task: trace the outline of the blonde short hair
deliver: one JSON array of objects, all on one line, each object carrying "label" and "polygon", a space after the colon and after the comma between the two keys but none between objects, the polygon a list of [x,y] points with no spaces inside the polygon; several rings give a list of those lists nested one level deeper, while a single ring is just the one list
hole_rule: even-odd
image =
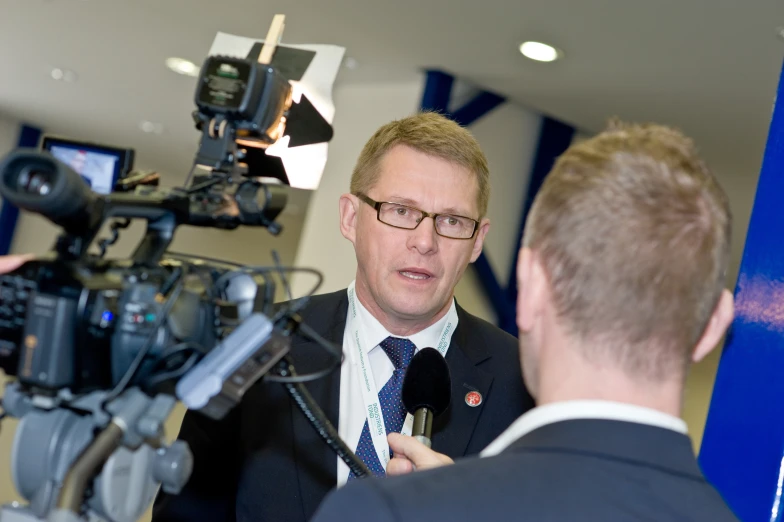
[{"label": "blonde short hair", "polygon": [[441,158],[466,168],[476,176],[478,187],[478,206],[480,219],[486,215],[490,194],[489,171],[487,160],[478,143],[469,131],[455,122],[440,114],[433,112],[419,112],[421,113],[388,123],[377,130],[365,145],[358,159],[351,178],[350,189],[352,194],[367,193],[379,179],[381,161],[386,153],[397,145],[405,145],[425,154]]},{"label": "blonde short hair", "polygon": [[593,355],[611,357],[630,373],[660,380],[684,374],[691,352],[704,331],[725,286],[731,239],[731,215],[727,196],[697,152],[692,141],[677,130],[656,124],[629,125],[613,122],[608,130],[573,146],[558,158],[537,196],[527,221],[523,242],[541,258],[549,279],[557,314],[571,333],[584,341]]}]

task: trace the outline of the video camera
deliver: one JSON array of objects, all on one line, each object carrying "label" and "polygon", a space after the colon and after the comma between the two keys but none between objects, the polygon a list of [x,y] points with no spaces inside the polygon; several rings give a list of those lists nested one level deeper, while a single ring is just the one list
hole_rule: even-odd
[{"label": "video camera", "polygon": [[[178,493],[190,477],[193,456],[181,440],[167,446],[162,428],[178,397],[188,408],[220,420],[261,377],[282,382],[324,440],[362,477],[368,469],[350,452],[307,393],[302,382],[325,375],[340,365],[341,353],[300,322],[297,313],[307,298],[276,307],[274,275],[284,273],[283,267],[246,267],[167,252],[177,227],[182,225],[231,229],[240,226],[264,227],[274,234],[281,232],[275,220],[285,206],[285,170],[279,158],[264,154],[265,149],[286,135],[290,147],[330,141],[333,129],[304,95],[294,103],[291,83],[270,60],[278,38],[268,36],[265,46],[255,45],[247,57],[211,56],[204,62],[196,88],[194,122],[202,137],[186,187],[165,189],[140,183],[133,192],[96,193],[74,170],[47,151],[21,149],[10,153],[0,164],[0,193],[7,203],[43,215],[62,230],[51,253],[0,277],[0,367],[17,381],[7,385],[2,403],[6,414],[20,419],[13,447],[12,474],[17,490],[31,503],[0,508],[0,522],[103,520],[136,521],[152,502],[159,486],[172,495]],[[147,231],[130,259],[105,260],[105,241],[98,255],[89,250],[106,221],[114,218],[113,236],[132,219],[146,220]],[[286,356],[293,332],[311,336],[334,356],[334,364],[315,374],[298,376]]]}]

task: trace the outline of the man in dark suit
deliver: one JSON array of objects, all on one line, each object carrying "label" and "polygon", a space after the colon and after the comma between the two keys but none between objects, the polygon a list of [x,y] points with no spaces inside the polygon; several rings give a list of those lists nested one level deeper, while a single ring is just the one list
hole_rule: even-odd
[{"label": "man in dark suit", "polygon": [[[411,418],[403,409],[399,393],[407,364],[416,351],[427,346],[440,350],[449,366],[453,383],[450,409],[437,418],[433,430],[433,449],[455,458],[478,453],[534,404],[523,384],[515,338],[463,310],[454,300],[454,289],[468,265],[479,256],[489,225],[486,215],[489,193],[488,167],[483,153],[468,131],[440,115],[426,112],[385,125],[366,143],[353,174],[350,192],[340,198],[340,226],[343,234],[354,246],[357,258],[356,280],[345,290],[312,298],[301,314],[304,321],[321,336],[343,348],[345,359],[339,370],[306,386],[350,449],[360,457],[375,475],[384,475],[390,456],[386,438],[389,433],[411,433]],[[153,516],[154,522],[185,521],[306,521],[331,489],[356,479],[314,431],[280,384],[261,382],[247,392],[241,403],[220,423],[194,412],[187,412],[178,438],[189,443],[194,455],[194,469],[186,488],[177,496],[158,496]],[[300,374],[324,368],[331,360],[323,348],[307,338],[294,338],[291,355]],[[383,417],[368,423],[368,411],[383,411]]]},{"label": "man in dark suit", "polygon": [[363,479],[329,495],[312,522],[350,522],[370,519],[379,522],[510,520],[533,521],[735,521],[736,517],[700,472],[685,423],[680,417],[684,383],[690,362],[701,360],[719,343],[733,317],[733,297],[724,287],[729,256],[731,217],[726,195],[697,154],[690,140],[675,130],[655,125],[619,126],[573,146],[559,158],[537,196],[526,225],[517,274],[520,288],[517,315],[524,378],[538,405],[523,415],[477,457],[461,459],[454,466],[450,457],[430,450],[411,437],[391,433],[388,440],[395,454],[386,471],[394,477]]}]

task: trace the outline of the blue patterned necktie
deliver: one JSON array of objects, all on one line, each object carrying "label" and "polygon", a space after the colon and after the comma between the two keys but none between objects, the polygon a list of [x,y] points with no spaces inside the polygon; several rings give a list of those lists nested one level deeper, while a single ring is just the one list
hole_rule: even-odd
[{"label": "blue patterned necktie", "polygon": [[[415,345],[409,340],[395,337],[388,337],[379,345],[385,352],[394,366],[395,370],[378,395],[387,434],[401,431],[403,427],[407,413],[402,403],[401,394],[403,381],[406,369],[416,349]],[[370,434],[368,423],[366,418],[356,451],[357,456],[365,463],[374,475],[381,476],[385,475],[385,471],[379,459]],[[350,473],[348,480],[356,478],[354,474]]]}]

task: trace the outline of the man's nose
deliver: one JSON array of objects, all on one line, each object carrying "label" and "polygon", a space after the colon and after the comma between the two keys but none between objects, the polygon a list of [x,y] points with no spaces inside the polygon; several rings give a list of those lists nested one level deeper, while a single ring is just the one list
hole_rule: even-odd
[{"label": "man's nose", "polygon": [[427,254],[436,252],[438,249],[438,235],[435,230],[433,218],[429,217],[425,217],[414,230],[410,231],[408,244],[409,248],[416,248],[420,254]]}]

